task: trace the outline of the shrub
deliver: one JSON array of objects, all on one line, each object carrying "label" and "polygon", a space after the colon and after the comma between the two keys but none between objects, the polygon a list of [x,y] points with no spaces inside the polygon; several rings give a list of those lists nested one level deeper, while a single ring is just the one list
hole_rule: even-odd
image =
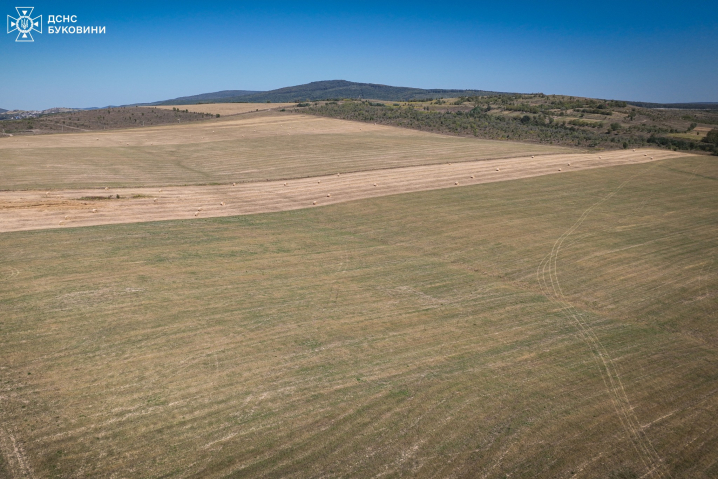
[{"label": "shrub", "polygon": [[712,129],[706,136],[703,140],[703,141],[707,143],[711,143],[717,146],[718,146],[718,129]]}]

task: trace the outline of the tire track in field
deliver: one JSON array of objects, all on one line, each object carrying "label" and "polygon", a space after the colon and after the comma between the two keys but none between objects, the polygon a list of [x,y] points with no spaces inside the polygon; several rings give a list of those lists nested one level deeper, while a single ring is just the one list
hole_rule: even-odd
[{"label": "tire track in field", "polygon": [[585,210],[572,226],[555,241],[551,250],[543,259],[537,269],[537,279],[545,296],[561,306],[561,312],[576,327],[579,336],[589,348],[600,371],[605,386],[618,417],[632,444],[647,471],[640,477],[671,477],[662,459],[653,446],[639,422],[623,385],[617,367],[607,350],[582,314],[568,302],[562,290],[558,275],[557,259],[563,244],[584,222],[593,210],[612,198],[639,173],[622,182],[618,187]]},{"label": "tire track in field", "polygon": [[12,279],[20,274],[20,270],[17,269],[9,266],[8,270],[9,272],[3,276],[0,276],[0,281],[11,281]]},{"label": "tire track in field", "polygon": [[29,466],[21,447],[17,442],[14,436],[3,429],[0,429],[0,453],[5,459],[6,464],[12,477],[18,478],[23,477],[33,478],[34,476],[32,469]]}]

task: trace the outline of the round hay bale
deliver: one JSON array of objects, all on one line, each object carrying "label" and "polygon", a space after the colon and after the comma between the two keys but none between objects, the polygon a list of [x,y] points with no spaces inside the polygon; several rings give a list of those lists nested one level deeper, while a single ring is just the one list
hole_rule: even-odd
[{"label": "round hay bale", "polygon": [[456,180],[455,185],[459,185],[459,182],[457,181]]},{"label": "round hay bale", "polygon": [[474,179],[474,175],[471,175],[470,178],[473,179]]},{"label": "round hay bale", "polygon": [[232,186],[236,186],[236,183],[233,183]]},{"label": "round hay bale", "polygon": [[316,182],[319,184],[322,182],[320,180]]},{"label": "round hay bale", "polygon": [[157,198],[154,198],[153,201],[154,202],[156,203],[157,202]]},{"label": "round hay bale", "polygon": [[631,151],[635,152],[637,150],[634,149]]},{"label": "round hay bale", "polygon": [[653,160],[653,157],[650,157],[651,160]]},{"label": "round hay bale", "polygon": [[327,194],[327,197],[331,197],[331,194]]},{"label": "round hay bale", "polygon": [[202,211],[202,207],[198,207],[197,211],[200,212],[198,211]]},{"label": "round hay bale", "polygon": [[160,194],[163,190],[161,189],[159,189]]},{"label": "round hay bale", "polygon": [[315,201],[313,201],[313,205],[316,205],[318,203]]},{"label": "round hay bale", "polygon": [[68,218],[68,217],[66,214],[64,218],[66,221]]},{"label": "round hay bale", "polygon": [[559,167],[558,171],[562,171],[561,167],[560,169]]},{"label": "round hay bale", "polygon": [[198,216],[199,212],[195,212],[194,215],[196,218]]},{"label": "round hay bale", "polygon": [[567,166],[571,166],[571,163],[567,163]]},{"label": "round hay bale", "polygon": [[92,212],[92,213],[96,213],[97,211],[97,209],[93,209]]},{"label": "round hay bale", "polygon": [[599,155],[599,159],[602,159],[601,155],[600,157]]},{"label": "round hay bale", "polygon": [[220,203],[221,206],[225,206],[225,203],[223,202]]},{"label": "round hay bale", "polygon": [[532,155],[531,157],[533,160],[534,156],[534,155]]},{"label": "round hay bale", "polygon": [[103,188],[106,190],[108,190],[108,187]]},{"label": "round hay bale", "polygon": [[377,183],[374,183],[373,186],[376,187],[377,185]]},{"label": "round hay bale", "polygon": [[500,169],[498,168],[496,168],[496,171],[500,171]]},{"label": "round hay bale", "polygon": [[287,185],[286,181],[284,184],[285,188]]}]

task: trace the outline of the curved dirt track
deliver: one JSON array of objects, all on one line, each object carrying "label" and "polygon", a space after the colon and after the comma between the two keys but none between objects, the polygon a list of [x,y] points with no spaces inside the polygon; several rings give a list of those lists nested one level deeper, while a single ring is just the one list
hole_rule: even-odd
[{"label": "curved dirt track", "polygon": [[[318,206],[402,193],[479,184],[552,174],[564,174],[585,169],[633,164],[678,157],[690,156],[685,153],[657,150],[620,151],[597,154],[560,154],[441,164],[368,171],[338,175],[275,181],[212,186],[113,188],[107,189],[85,189],[50,191],[12,191],[0,192],[0,232],[143,222],[150,221],[230,216],[290,210]],[[111,195],[113,199],[90,200],[86,197],[106,197]],[[118,193],[121,199],[114,199]]]}]

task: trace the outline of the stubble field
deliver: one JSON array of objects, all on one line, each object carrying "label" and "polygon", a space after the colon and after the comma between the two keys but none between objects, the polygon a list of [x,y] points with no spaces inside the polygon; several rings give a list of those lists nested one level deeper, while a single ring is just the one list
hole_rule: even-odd
[{"label": "stubble field", "polygon": [[[710,157],[684,157],[647,163],[391,196],[270,214],[7,233],[0,234],[0,462],[0,473],[12,477],[713,477],[718,475],[718,339],[715,327],[718,294],[717,255],[718,164]],[[183,170],[159,154],[157,162],[168,167],[144,175],[130,174],[125,184],[145,184]],[[74,187],[94,182],[75,174],[48,174],[34,183]],[[117,163],[117,177],[142,170]],[[111,154],[92,164],[109,172]],[[443,150],[462,158],[470,152],[454,146]],[[35,169],[43,160],[41,148],[32,148]],[[366,146],[356,164],[373,161]],[[446,145],[465,145],[469,140],[451,139]],[[406,148],[421,151],[413,137]]]},{"label": "stubble field", "polygon": [[0,232],[54,228],[62,228],[176,219],[216,217],[273,212],[315,207],[367,198],[493,182],[498,182],[543,175],[562,174],[589,169],[634,164],[679,157],[681,153],[662,150],[610,151],[601,155],[578,153],[461,162],[366,171],[280,181],[264,181],[227,185],[163,187],[106,188],[41,191],[0,191]]},{"label": "stubble field", "polygon": [[222,184],[318,176],[330,174],[441,163],[577,151],[568,148],[437,135],[400,128],[278,112],[261,113],[213,121],[92,133],[3,138],[0,142],[0,160],[3,170],[0,180],[0,190],[50,189]]}]

